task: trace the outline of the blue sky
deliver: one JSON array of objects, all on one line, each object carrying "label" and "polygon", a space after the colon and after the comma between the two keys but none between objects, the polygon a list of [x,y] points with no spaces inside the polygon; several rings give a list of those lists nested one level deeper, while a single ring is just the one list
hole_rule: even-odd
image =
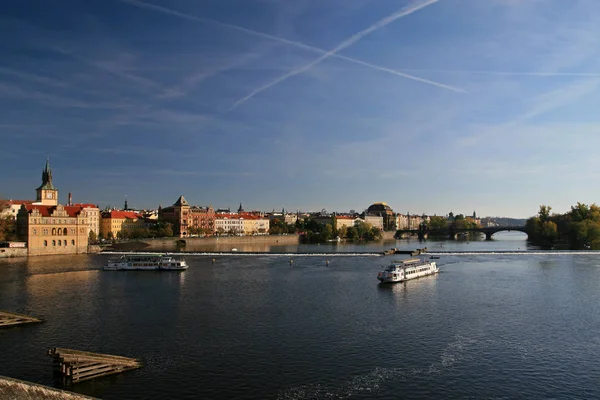
[{"label": "blue sky", "polygon": [[577,202],[600,202],[600,112],[599,0],[171,0],[7,0],[0,11],[0,133],[1,196],[29,200],[40,182],[45,158],[49,155],[62,203],[71,191],[75,201],[121,206],[126,195],[131,206],[150,208],[172,204],[181,193],[193,204],[236,208],[241,201],[246,209],[363,210],[375,201],[387,201],[395,211],[432,214],[461,213],[497,216],[531,217],[542,203],[561,213]]}]

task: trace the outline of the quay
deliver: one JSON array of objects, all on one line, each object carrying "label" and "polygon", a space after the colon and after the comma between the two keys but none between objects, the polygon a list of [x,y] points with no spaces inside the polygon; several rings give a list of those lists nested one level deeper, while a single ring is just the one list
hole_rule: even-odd
[{"label": "quay", "polygon": [[0,376],[0,398],[5,399],[34,400],[93,400],[94,398],[75,393],[70,392],[41,385],[16,379]]},{"label": "quay", "polygon": [[63,385],[65,386],[76,383],[123,372],[142,367],[141,362],[137,359],[119,356],[109,355],[76,350],[64,348],[55,348],[48,350],[48,355],[52,356],[54,360],[54,369],[57,374],[61,376]]},{"label": "quay", "polygon": [[43,320],[25,315],[3,311],[0,310],[0,327],[7,327],[25,324],[32,323],[41,323]]}]

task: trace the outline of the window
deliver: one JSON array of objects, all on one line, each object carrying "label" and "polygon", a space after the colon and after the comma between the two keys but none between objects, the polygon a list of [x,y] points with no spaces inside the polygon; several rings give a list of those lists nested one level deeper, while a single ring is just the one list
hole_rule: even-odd
[{"label": "window", "polygon": [[37,229],[35,228],[33,228],[33,235],[37,235]]},{"label": "window", "polygon": [[61,246],[62,243],[61,240],[58,240],[58,246]]},{"label": "window", "polygon": [[72,240],[71,243],[74,247],[75,244],[75,240]]},{"label": "window", "polygon": [[48,243],[48,241],[46,240],[44,240],[44,247],[47,247]]},{"label": "window", "polygon": [[67,228],[64,228],[63,231],[63,235],[65,235],[66,237],[67,233]]},{"label": "window", "polygon": [[56,235],[56,228],[52,228],[52,234],[53,236]]},{"label": "window", "polygon": [[55,246],[56,246],[56,240],[52,240],[52,245]]},{"label": "window", "polygon": [[67,246],[67,240],[64,240],[63,242],[64,246]]}]

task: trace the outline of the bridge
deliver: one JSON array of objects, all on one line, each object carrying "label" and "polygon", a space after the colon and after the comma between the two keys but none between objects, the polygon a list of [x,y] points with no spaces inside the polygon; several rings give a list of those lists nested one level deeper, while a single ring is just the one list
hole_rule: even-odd
[{"label": "bridge", "polygon": [[451,239],[456,239],[460,233],[465,233],[478,232],[486,235],[486,240],[492,240],[492,237],[495,233],[503,231],[517,231],[529,234],[525,226],[496,226],[492,227],[470,228],[451,228],[451,227],[444,229],[424,229],[398,230],[395,235],[396,238],[400,238],[407,235],[417,235],[421,239],[425,239],[429,236],[445,236]]}]

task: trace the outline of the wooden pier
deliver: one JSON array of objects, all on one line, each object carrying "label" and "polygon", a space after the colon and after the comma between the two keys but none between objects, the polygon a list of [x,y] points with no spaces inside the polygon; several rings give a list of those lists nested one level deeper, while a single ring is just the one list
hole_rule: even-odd
[{"label": "wooden pier", "polygon": [[62,378],[64,385],[67,385],[118,373],[139,368],[143,365],[139,360],[132,358],[95,353],[63,348],[54,348],[49,350],[47,354],[54,358],[54,366],[55,370]]},{"label": "wooden pier", "polygon": [[2,311],[0,311],[0,327],[6,327],[19,325],[31,323],[39,323],[43,322],[40,319],[21,314],[13,313]]}]

